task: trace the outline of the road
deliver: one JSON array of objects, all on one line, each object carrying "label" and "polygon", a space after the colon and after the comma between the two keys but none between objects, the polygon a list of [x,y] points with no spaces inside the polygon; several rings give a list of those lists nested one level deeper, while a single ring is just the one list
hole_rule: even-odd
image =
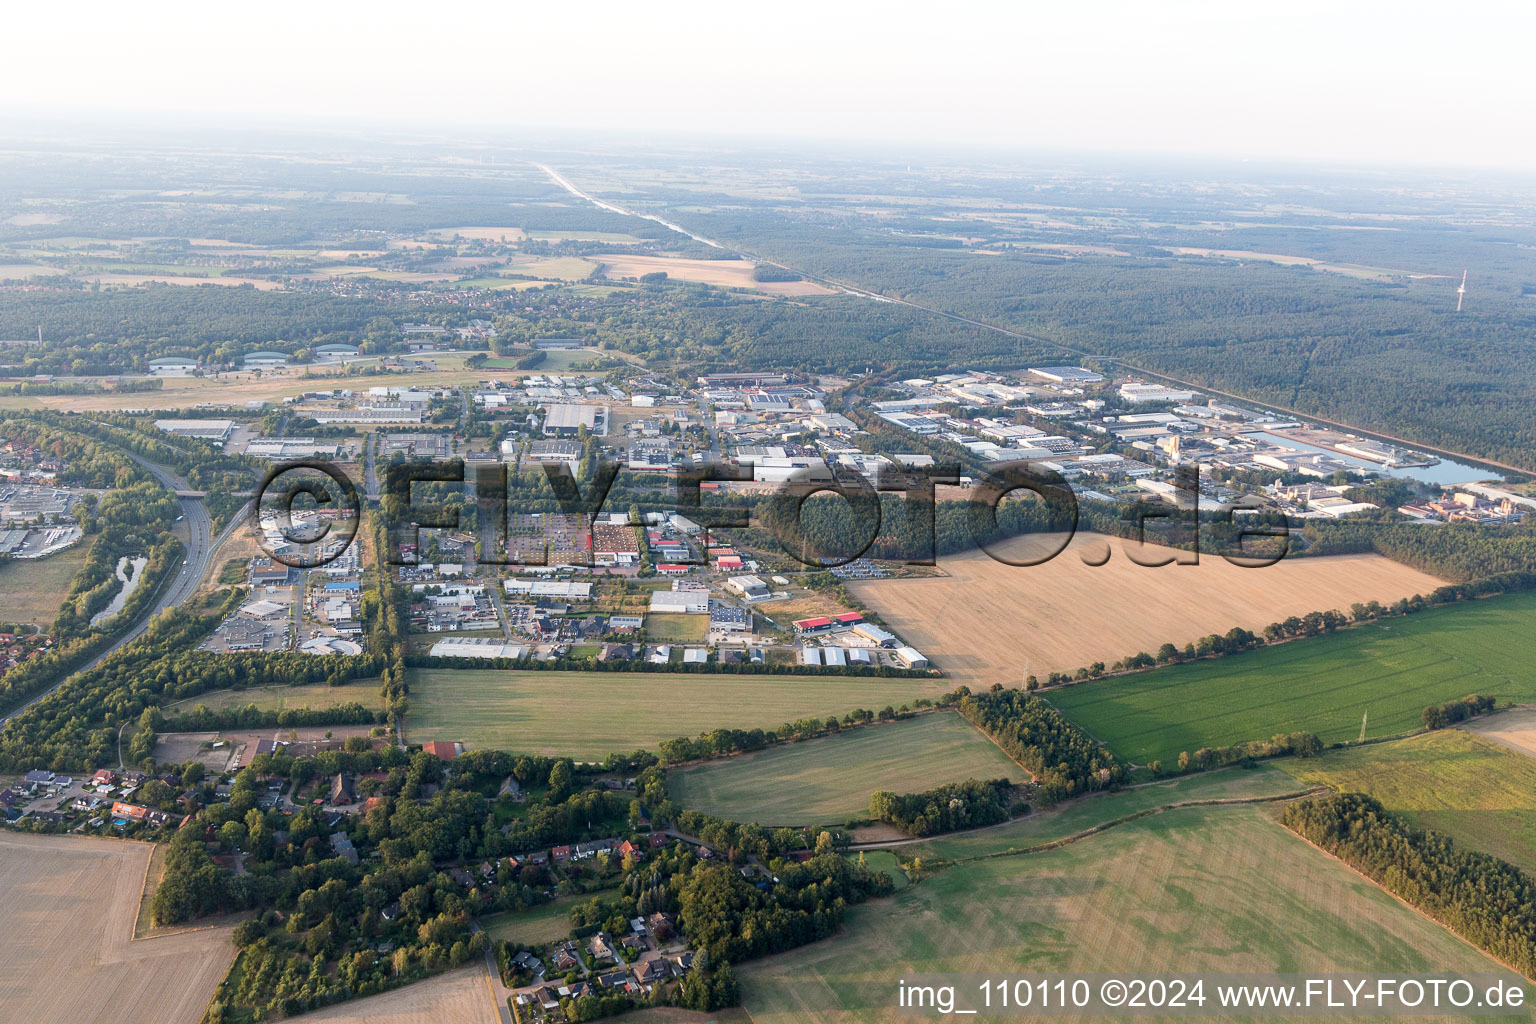
[{"label": "road", "polygon": [[377,433],[370,433],[365,436],[364,442],[365,458],[365,489],[367,498],[370,505],[376,505],[380,497],[380,491],[379,482],[376,470],[376,461]]},{"label": "road", "polygon": [[[191,597],[206,572],[214,550],[244,521],[251,505],[244,506],[217,537],[213,536],[211,518],[201,498],[178,496],[182,520],[173,528],[185,545],[185,553],[179,567],[173,567],[174,574],[159,583],[157,596],[132,624],[122,631],[108,648],[81,668],[79,673],[93,669],[109,656],[144,634],[152,620],[163,611],[184,602]],[[124,452],[149,472],[164,486],[173,492],[189,490],[188,483],[167,468],[131,452]],[[46,691],[35,696],[0,719],[0,729],[11,719],[56,691],[73,674]]]},{"label": "road", "polygon": [[1261,409],[1347,431],[1368,438],[1452,459],[1521,474],[1530,473],[1530,467],[1521,467],[1462,452],[1431,446],[1414,439],[1373,430],[1236,393],[1220,390],[1203,383],[1150,370],[1121,358],[1075,347],[1043,335],[1005,327],[936,307],[884,294],[763,257],[749,250],[699,237],[681,226],[657,216],[625,208],[598,198],[581,190],[551,167],[535,163],[557,184],[572,194],[608,211],[649,220],[702,242],[735,253],[744,258],[797,273],[806,280],[858,297],[904,306],[983,330],[1020,340],[1053,347],[1077,357],[1116,365],[1127,372],[1185,387]]}]

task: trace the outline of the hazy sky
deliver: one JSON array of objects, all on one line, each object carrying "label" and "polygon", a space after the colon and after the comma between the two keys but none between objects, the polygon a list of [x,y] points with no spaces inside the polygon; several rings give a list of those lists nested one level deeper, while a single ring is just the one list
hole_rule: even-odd
[{"label": "hazy sky", "polygon": [[7,43],[0,64],[0,113],[255,115],[303,127],[356,120],[590,131],[790,136],[948,146],[1034,147],[1380,163],[1443,163],[1536,169],[1536,75],[1531,72],[1536,3],[1185,2],[1181,0],[972,3],[705,2],[671,3],[368,3],[281,0],[239,5],[116,2],[10,6],[5,13]]}]

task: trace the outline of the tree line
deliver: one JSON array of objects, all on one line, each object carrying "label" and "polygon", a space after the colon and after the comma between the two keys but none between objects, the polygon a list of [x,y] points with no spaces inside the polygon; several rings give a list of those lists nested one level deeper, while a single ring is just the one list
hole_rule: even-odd
[{"label": "tree line", "polygon": [[1281,819],[1284,825],[1486,952],[1530,978],[1536,979],[1536,881],[1515,866],[1485,853],[1463,849],[1442,834],[1415,828],[1387,812],[1380,802],[1363,794],[1348,793],[1290,804]]},{"label": "tree line", "polygon": [[945,784],[920,793],[902,794],[881,790],[872,794],[868,812],[873,819],[890,824],[911,836],[924,837],[941,833],[983,827],[1007,820],[1010,816],[1010,796],[1014,787],[1010,779],[978,780],[969,778],[963,781]]},{"label": "tree line", "polygon": [[999,685],[984,693],[972,694],[964,686],[946,698],[959,697],[957,705],[960,714],[996,742],[1001,749],[1033,775],[1039,800],[1047,806],[1086,792],[1120,786],[1130,776],[1126,765],[1040,697],[1015,689],[1004,689]]}]

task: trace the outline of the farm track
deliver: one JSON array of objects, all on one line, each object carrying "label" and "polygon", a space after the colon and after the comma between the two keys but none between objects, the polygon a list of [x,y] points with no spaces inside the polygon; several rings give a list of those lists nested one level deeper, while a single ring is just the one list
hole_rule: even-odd
[{"label": "farm track", "polygon": [[[1112,828],[1162,813],[1189,807],[1243,805],[1288,801],[1331,792],[1327,786],[1315,786],[1286,793],[1252,797],[1235,797],[1180,801],[1141,810],[1106,821],[1063,837],[1026,847],[997,851],[949,860],[947,864],[960,864],[1001,857],[1029,855],[1067,846]],[[893,848],[988,832],[1016,823],[1025,819],[1011,819],[993,825],[931,836],[850,844],[848,851],[868,851]]]}]

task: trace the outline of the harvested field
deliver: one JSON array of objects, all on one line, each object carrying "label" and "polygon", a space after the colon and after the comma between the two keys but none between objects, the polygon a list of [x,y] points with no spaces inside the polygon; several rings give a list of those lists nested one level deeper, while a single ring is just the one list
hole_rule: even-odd
[{"label": "harvested field", "polygon": [[474,964],[399,989],[326,1007],[303,1015],[302,1020],[340,1024],[500,1024],[501,1019],[484,964],[478,961]]},{"label": "harvested field", "polygon": [[746,260],[713,260],[644,255],[604,254],[599,257],[605,268],[605,276],[616,279],[635,278],[651,273],[664,272],[672,279],[727,287],[756,289],[771,294],[791,296],[832,294],[831,290],[808,281],[788,282],[757,282],[752,277],[755,264]]},{"label": "harvested field", "polygon": [[[1000,563],[979,550],[939,560],[947,577],[849,582],[847,589],[957,682],[975,686],[1022,685],[1028,674],[1043,678],[1053,671],[1071,672],[1096,661],[1113,662],[1142,651],[1155,652],[1164,641],[1179,645],[1238,626],[1257,632],[1273,621],[1375,599],[1384,603],[1436,589],[1442,581],[1375,554],[1289,559],[1265,568],[1241,568],[1220,557],[1204,556],[1198,565],[1168,565],[1152,569],[1133,563],[1124,551],[1128,542],[1080,532],[1060,555],[1038,566],[1021,567]],[[1000,546],[1016,559],[1040,552],[1060,541],[1025,535]],[[1107,563],[1094,568],[1083,561],[1109,544],[1114,552]],[[1148,562],[1167,550],[1148,546],[1137,555]]]},{"label": "harvested field", "polygon": [[148,844],[78,837],[43,836],[0,832],[0,900],[6,907],[7,925],[0,932],[0,1000],[7,1020],[64,1024],[157,1024],[198,1021],[235,955],[228,926],[185,929],[138,941],[131,938],[152,847]]},{"label": "harvested field", "polygon": [[490,240],[504,242],[514,242],[523,240],[526,236],[521,227],[471,226],[432,229],[428,234],[433,238],[440,240],[450,240],[456,236],[466,240]]},{"label": "harvested field", "polygon": [[435,740],[464,742],[465,746],[599,760],[611,753],[655,747],[664,740],[718,728],[775,728],[787,721],[901,704],[919,696],[936,697],[949,689],[944,679],[695,673],[502,671],[496,670],[417,669],[409,671],[410,707],[405,723],[405,737],[412,743]]},{"label": "harvested field", "polygon": [[68,272],[58,268],[36,264],[0,264],[0,280],[4,280],[61,275]]},{"label": "harvested field", "polygon": [[[1508,973],[1501,966],[1250,807],[1185,808],[1132,822],[1047,853],[982,860],[951,867],[892,896],[853,908],[842,937],[737,967],[745,1007],[756,1024],[907,1020],[895,1007],[894,981],[919,974],[1116,972],[1117,976],[1209,971],[1410,973],[1423,971]],[[958,991],[956,1008],[978,1007],[976,989]]]},{"label": "harvested field", "polygon": [[1488,740],[1498,743],[1536,759],[1536,706],[1523,706],[1499,714],[1470,722],[1464,727],[1469,731]]},{"label": "harvested field", "polygon": [[818,738],[697,765],[668,773],[670,797],[680,805],[736,821],[750,821],[767,826],[836,823],[867,816],[870,795],[877,790],[909,793],[925,791],[945,782],[1002,778],[1024,781],[1030,776],[980,732],[954,712],[928,714],[895,723],[860,728],[843,735]]}]

